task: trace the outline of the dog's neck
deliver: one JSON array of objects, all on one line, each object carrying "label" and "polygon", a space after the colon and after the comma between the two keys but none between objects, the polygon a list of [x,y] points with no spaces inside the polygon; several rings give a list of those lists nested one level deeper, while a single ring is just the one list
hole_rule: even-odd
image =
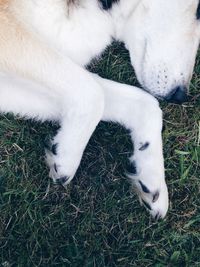
[{"label": "dog's neck", "polygon": [[73,59],[73,61],[81,65],[86,65],[95,57],[101,54],[107,46],[111,43],[113,38],[124,42],[123,33],[128,19],[138,4],[141,0],[104,0],[110,2],[108,6],[103,5],[103,0],[67,0],[59,0],[61,1],[49,0],[44,1],[38,0],[14,0],[12,6],[13,12],[19,21],[30,31],[36,32],[38,36],[53,46],[62,53]]}]

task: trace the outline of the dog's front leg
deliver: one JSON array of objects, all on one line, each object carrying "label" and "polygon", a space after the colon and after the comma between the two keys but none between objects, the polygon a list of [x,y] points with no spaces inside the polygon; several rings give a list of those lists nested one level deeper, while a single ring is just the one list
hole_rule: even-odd
[{"label": "dog's front leg", "polygon": [[[73,177],[78,167],[85,147],[96,126],[102,117],[104,105],[104,98],[101,87],[91,74],[68,58],[63,56],[36,37],[18,30],[11,32],[8,27],[8,32],[9,38],[1,44],[2,50],[5,52],[0,54],[0,71],[5,74],[0,75],[0,84],[2,85],[0,89],[0,112],[13,112],[31,118],[54,120],[58,121],[61,127],[56,137],[54,138],[51,150],[47,152],[47,161],[50,167],[50,175],[54,180],[64,184],[68,183]],[[6,73],[11,73],[11,82]],[[12,78],[14,72],[16,78]]]},{"label": "dog's front leg", "polygon": [[96,76],[96,78],[99,82],[104,90],[105,98],[105,107],[103,119],[107,121],[109,120],[119,122],[127,128],[131,130],[131,136],[134,143],[134,154],[130,159],[131,167],[128,175],[132,180],[135,188],[141,201],[150,212],[152,216],[157,218],[165,216],[168,208],[168,192],[164,175],[164,165],[162,149],[162,139],[161,135],[162,125],[162,113],[159,107],[157,100],[150,95],[138,88],[106,80]]},{"label": "dog's front leg", "polygon": [[[0,72],[0,112],[12,112],[26,118],[33,118],[42,121],[48,120],[53,121],[58,121],[61,127],[58,133],[55,137],[49,149],[46,150],[47,158],[47,162],[50,168],[50,175],[53,180],[63,184],[64,185],[70,182],[74,175],[78,167],[85,147],[92,133],[102,116],[104,103],[103,95],[99,89],[99,85],[94,82],[91,93],[88,88],[84,91],[84,96],[79,97],[70,104],[65,98],[65,93],[61,99],[60,94],[54,92],[53,94],[49,89],[35,82],[10,74]],[[93,90],[96,84],[97,91]],[[68,95],[68,100],[71,98]]]},{"label": "dog's front leg", "polygon": [[94,94],[89,94],[86,90],[84,93],[85,97],[87,97],[87,101],[84,103],[82,98],[79,103],[77,98],[76,104],[68,108],[68,109],[65,115],[64,113],[60,122],[61,127],[58,133],[55,137],[52,143],[52,149],[46,151],[47,158],[47,162],[50,168],[50,177],[56,182],[60,183],[65,186],[71,181],[80,163],[82,156],[84,150],[87,144],[92,133],[102,117],[104,104],[104,99],[102,94],[94,91]]}]

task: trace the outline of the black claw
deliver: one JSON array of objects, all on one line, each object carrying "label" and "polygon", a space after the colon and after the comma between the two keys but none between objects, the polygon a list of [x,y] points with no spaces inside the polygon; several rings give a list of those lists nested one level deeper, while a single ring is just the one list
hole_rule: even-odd
[{"label": "black claw", "polygon": [[143,151],[149,147],[150,143],[148,142],[146,142],[146,143],[142,145],[139,149],[141,151]]},{"label": "black claw", "polygon": [[57,166],[54,162],[54,168],[57,174],[58,169],[57,171]]},{"label": "black claw", "polygon": [[127,171],[128,173],[133,175],[137,174],[137,171],[135,161],[131,162],[130,163],[127,167]]},{"label": "black claw", "polygon": [[140,180],[139,182],[141,187],[144,193],[145,192],[146,193],[150,193],[150,191]]},{"label": "black claw", "polygon": [[159,197],[159,192],[157,191],[153,196],[153,200],[152,200],[154,204],[158,199]]},{"label": "black claw", "polygon": [[143,200],[142,201],[144,205],[147,209],[151,210],[151,206],[146,202]]},{"label": "black claw", "polygon": [[160,219],[160,215],[159,212],[158,212],[155,217],[154,219],[156,220]]},{"label": "black claw", "polygon": [[57,144],[53,144],[51,150],[54,155],[57,155],[57,148],[58,144],[56,143]]},{"label": "black claw", "polygon": [[69,177],[67,176],[63,176],[65,177],[62,177],[58,179],[57,180],[58,183],[64,185],[69,179]]}]

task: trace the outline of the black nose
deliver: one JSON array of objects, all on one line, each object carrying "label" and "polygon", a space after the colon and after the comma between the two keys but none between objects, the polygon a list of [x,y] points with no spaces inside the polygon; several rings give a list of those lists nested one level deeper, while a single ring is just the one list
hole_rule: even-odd
[{"label": "black nose", "polygon": [[188,101],[187,93],[185,92],[187,92],[187,88],[183,86],[177,86],[176,88],[172,90],[170,94],[165,97],[165,98],[168,102],[177,104],[181,104]]}]

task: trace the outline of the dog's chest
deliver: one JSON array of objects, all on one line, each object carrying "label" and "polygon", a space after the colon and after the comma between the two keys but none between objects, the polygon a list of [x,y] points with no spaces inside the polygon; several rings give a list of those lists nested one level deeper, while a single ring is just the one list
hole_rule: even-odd
[{"label": "dog's chest", "polygon": [[101,9],[97,3],[86,0],[83,6],[74,6],[66,10],[66,6],[57,3],[49,5],[45,4],[41,4],[34,6],[34,11],[30,17],[29,15],[29,22],[37,33],[43,37],[48,43],[80,65],[87,65],[92,59],[100,54],[112,40],[112,36],[114,31],[112,20],[109,14]]}]

